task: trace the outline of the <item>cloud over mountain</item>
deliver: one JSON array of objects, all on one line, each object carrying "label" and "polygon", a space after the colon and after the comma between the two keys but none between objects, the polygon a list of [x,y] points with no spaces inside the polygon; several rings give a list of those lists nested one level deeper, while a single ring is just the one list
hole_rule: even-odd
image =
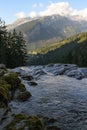
[{"label": "cloud over mountain", "polygon": [[47,16],[57,14],[63,16],[73,17],[79,19],[87,19],[87,8],[86,8],[82,10],[73,9],[68,2],[59,2],[57,3],[52,3],[45,9],[47,10],[42,11],[39,13],[41,17],[42,16]]},{"label": "cloud over mountain", "polygon": [[18,12],[20,13],[17,13],[14,15],[18,18],[22,18],[26,17],[26,14],[23,12]]},{"label": "cloud over mountain", "polygon": [[37,15],[35,11],[33,11],[29,13],[29,16],[32,18],[36,17]]},{"label": "cloud over mountain", "polygon": [[[25,12],[20,12],[15,15],[16,16],[19,18],[24,18],[25,16],[28,17],[29,16],[33,18],[33,17],[40,16],[49,16],[57,14],[57,15],[64,16],[72,18],[76,20],[87,20],[87,8],[80,10],[79,10],[72,8],[68,2],[60,2],[56,3],[51,3],[50,6],[49,4],[45,10],[38,12],[36,10],[32,11],[27,14],[23,13]],[[44,6],[41,2],[38,6],[39,7],[44,7]],[[36,7],[37,7],[37,4],[33,4],[34,9]]]}]

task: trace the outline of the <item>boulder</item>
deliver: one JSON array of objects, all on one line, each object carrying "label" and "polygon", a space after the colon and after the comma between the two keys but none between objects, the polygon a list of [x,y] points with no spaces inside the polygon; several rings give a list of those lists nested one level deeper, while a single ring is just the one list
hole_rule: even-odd
[{"label": "boulder", "polygon": [[22,76],[22,79],[30,81],[34,79],[33,76],[29,75],[25,75],[27,76]]},{"label": "boulder", "polygon": [[36,82],[32,81],[33,82],[29,82],[29,85],[34,86],[38,85]]},{"label": "boulder", "polygon": [[27,100],[31,97],[31,93],[27,91],[23,91],[25,92],[20,92],[18,96],[17,95],[17,99],[20,101],[24,101],[23,102]]},{"label": "boulder", "polygon": [[4,64],[0,64],[0,69],[6,69],[6,66]]},{"label": "boulder", "polygon": [[68,71],[65,75],[70,76],[68,77],[73,77],[80,80],[81,78],[82,80],[85,76],[83,72],[78,68],[77,69]]},{"label": "boulder", "polygon": [[47,130],[62,130],[56,126],[49,126],[48,125]]},{"label": "boulder", "polygon": [[26,115],[20,113],[20,114],[15,115],[15,116],[11,122],[5,127],[6,129],[7,130],[45,130],[44,126],[42,122],[39,118],[40,117],[35,116],[31,116],[27,117]]}]

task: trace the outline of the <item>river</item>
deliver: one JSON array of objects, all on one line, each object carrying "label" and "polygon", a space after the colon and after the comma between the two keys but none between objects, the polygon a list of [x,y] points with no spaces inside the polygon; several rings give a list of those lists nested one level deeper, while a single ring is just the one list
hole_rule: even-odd
[{"label": "river", "polygon": [[[44,117],[44,118],[47,117],[55,119],[55,121],[53,125],[55,125],[59,127],[63,130],[87,130],[87,78],[83,78],[82,80],[78,80],[75,78],[68,77],[64,75],[55,75],[52,73],[48,73],[48,71],[45,75],[45,73],[41,75],[38,76],[35,81],[39,84],[38,85],[34,87],[29,85],[29,81],[24,81],[26,80],[21,81],[26,85],[27,90],[28,90],[31,92],[32,96],[28,101],[22,103],[16,102],[11,102],[10,105],[11,106],[14,113],[18,113],[20,112],[25,113],[28,115],[38,115]],[[31,67],[32,68],[25,67],[20,69],[24,72],[22,73],[35,73],[31,71],[35,68]],[[43,67],[39,67],[41,71],[41,69]],[[46,73],[46,68],[45,71]]]}]

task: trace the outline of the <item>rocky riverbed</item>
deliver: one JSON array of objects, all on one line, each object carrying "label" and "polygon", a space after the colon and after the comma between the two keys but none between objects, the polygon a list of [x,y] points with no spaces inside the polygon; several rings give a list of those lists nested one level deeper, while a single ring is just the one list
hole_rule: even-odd
[{"label": "rocky riverbed", "polygon": [[87,69],[85,68],[79,68],[75,65],[65,64],[49,64],[51,65],[43,66],[39,66],[23,67],[19,67],[8,71],[13,71],[18,73],[20,78],[21,79],[23,84],[25,84],[26,90],[30,92],[32,96],[27,100],[24,102],[13,101],[9,102],[9,106],[11,110],[12,111],[7,114],[7,118],[3,120],[0,127],[3,130],[4,127],[6,123],[8,123],[11,119],[12,115],[21,113],[27,115],[31,116],[36,115],[42,120],[44,125],[46,129],[51,130],[87,130]]}]

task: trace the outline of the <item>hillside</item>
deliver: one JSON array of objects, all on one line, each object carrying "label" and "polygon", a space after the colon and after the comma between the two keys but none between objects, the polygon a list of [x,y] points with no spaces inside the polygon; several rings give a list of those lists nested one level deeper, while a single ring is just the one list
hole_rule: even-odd
[{"label": "hillside", "polygon": [[39,64],[37,65],[42,64],[57,63],[74,63],[80,66],[87,66],[87,33],[82,33],[80,34],[79,34],[75,36],[69,38],[63,41],[56,43],[53,45],[48,46],[37,50],[36,50],[35,54],[37,55],[31,54],[29,55],[29,59],[28,63],[31,64]]},{"label": "hillside", "polygon": [[67,38],[74,35],[82,32],[87,31],[87,22],[82,20],[83,21],[77,21],[73,19],[71,19],[68,17],[57,15],[51,15],[53,16],[48,16],[33,18],[34,19],[30,18],[26,18],[20,19],[12,24],[8,26],[7,27],[8,30],[11,30],[15,28],[18,31],[22,31],[24,34],[26,41],[27,39],[28,50],[32,50],[37,49],[42,47],[56,42]]}]

